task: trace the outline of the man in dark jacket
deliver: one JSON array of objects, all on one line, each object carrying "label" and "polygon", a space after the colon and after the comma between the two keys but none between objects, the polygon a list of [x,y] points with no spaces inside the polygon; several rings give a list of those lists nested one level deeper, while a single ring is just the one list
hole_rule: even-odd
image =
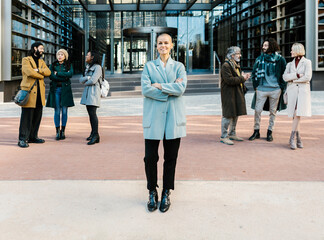
[{"label": "man in dark jacket", "polygon": [[252,106],[255,110],[254,123],[254,134],[248,139],[252,141],[252,140],[260,138],[260,132],[259,134],[261,115],[263,109],[268,98],[269,100],[269,107],[265,108],[268,108],[270,113],[269,124],[267,132],[267,141],[273,141],[272,133],[277,110],[281,110],[287,108],[283,101],[282,95],[286,87],[286,83],[282,77],[286,67],[286,61],[281,55],[277,53],[279,47],[275,39],[269,37],[269,40],[264,41],[262,48],[263,52],[256,60],[253,69],[252,74],[252,78],[253,86],[255,90],[255,96],[252,102]]},{"label": "man in dark jacket", "polygon": [[[244,83],[250,76],[250,74],[242,73],[240,66],[241,50],[239,47],[233,46],[227,49],[226,62],[222,65],[221,80],[221,90],[222,112],[222,120],[221,129],[222,133],[220,141],[225,144],[232,145],[234,144],[232,140],[238,141],[242,141],[244,140],[236,135],[236,127],[238,116],[242,115],[246,115],[246,106],[245,99],[244,95],[246,90]],[[229,135],[228,132],[228,127],[230,127]]]}]

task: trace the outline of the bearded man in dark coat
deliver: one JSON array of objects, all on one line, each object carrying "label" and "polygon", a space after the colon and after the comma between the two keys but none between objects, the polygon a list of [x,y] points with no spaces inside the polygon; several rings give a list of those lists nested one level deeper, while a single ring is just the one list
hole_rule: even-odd
[{"label": "bearded man in dark coat", "polygon": [[[236,135],[236,127],[238,116],[246,115],[246,109],[245,96],[246,88],[244,82],[250,78],[250,74],[242,72],[239,64],[241,56],[241,50],[238,46],[233,46],[228,48],[225,62],[222,66],[221,75],[221,90],[222,112],[222,121],[221,128],[222,134],[220,140],[223,144],[232,145],[235,143],[231,140],[240,141],[244,140]],[[227,132],[229,127],[229,133]]]}]

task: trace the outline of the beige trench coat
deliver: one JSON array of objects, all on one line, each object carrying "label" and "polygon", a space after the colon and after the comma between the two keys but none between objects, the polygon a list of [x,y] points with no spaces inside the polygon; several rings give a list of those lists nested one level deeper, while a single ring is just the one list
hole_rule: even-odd
[{"label": "beige trench coat", "polygon": [[[302,57],[297,67],[297,69],[295,65],[295,59],[291,62],[287,64],[286,69],[283,75],[284,81],[288,82],[286,92],[287,92],[288,100],[287,106],[288,112],[288,117],[293,117],[296,108],[296,116],[311,116],[311,100],[310,83],[312,76],[312,68],[311,61],[303,57]],[[297,79],[297,74],[303,74],[303,76]]]}]

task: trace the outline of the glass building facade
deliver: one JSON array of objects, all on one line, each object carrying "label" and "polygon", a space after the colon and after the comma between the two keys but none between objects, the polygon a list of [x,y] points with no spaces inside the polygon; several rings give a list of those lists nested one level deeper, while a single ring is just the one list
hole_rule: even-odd
[{"label": "glass building facade", "polygon": [[293,43],[298,42],[305,45],[305,0],[296,0],[292,1],[284,0],[252,0],[238,1],[228,0],[217,6],[222,9],[222,14],[217,17],[214,30],[216,50],[223,60],[224,59],[226,48],[231,45],[236,45],[242,47],[243,56],[241,65],[247,68],[252,68],[254,63],[255,58],[259,56],[261,52],[261,45],[264,40],[271,37],[277,39],[279,46],[280,44],[281,54],[285,57],[287,61],[291,61],[290,53],[291,47]]},{"label": "glass building facade", "polygon": [[36,41],[44,42],[45,52],[44,58],[48,65],[56,59],[55,54],[59,48],[64,48],[68,50],[74,63],[76,72],[80,72],[82,63],[80,60],[82,56],[82,41],[80,43],[80,38],[82,39],[83,23],[84,20],[82,12],[84,11],[81,6],[72,8],[73,0],[66,0],[62,1],[52,0],[12,0],[12,46],[12,58],[11,73],[12,79],[21,79],[21,64],[22,58],[26,56],[31,44]]},{"label": "glass building facade", "polygon": [[[324,5],[323,0],[207,0],[14,0],[1,1],[1,27],[10,39],[1,36],[2,43],[0,93],[0,101],[10,101],[21,79],[21,62],[34,41],[42,41],[45,45],[45,61],[49,64],[55,60],[55,53],[60,48],[68,49],[76,73],[82,72],[85,64],[84,59],[86,50],[95,49],[106,56],[105,61],[106,70],[112,73],[131,73],[143,70],[144,63],[157,57],[156,46],[156,36],[161,32],[167,32],[173,36],[174,46],[172,57],[184,64],[188,73],[203,72],[212,73],[214,64],[214,51],[223,63],[228,46],[236,45],[242,48],[242,68],[251,69],[255,59],[260,53],[261,44],[267,38],[272,37],[278,40],[281,50],[281,54],[290,62],[290,47],[295,41],[306,45],[306,57],[312,59],[315,79],[323,78],[324,66]],[[11,24],[11,30],[6,28],[7,24]],[[11,49],[7,49],[10,44]]]}]

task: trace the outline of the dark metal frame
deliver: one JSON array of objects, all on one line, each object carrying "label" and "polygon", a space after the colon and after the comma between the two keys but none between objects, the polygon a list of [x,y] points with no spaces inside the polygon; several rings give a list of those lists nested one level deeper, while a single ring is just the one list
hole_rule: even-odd
[{"label": "dark metal frame", "polygon": [[126,11],[170,11],[168,10],[175,11],[182,11],[195,10],[210,11],[225,0],[218,0],[210,1],[210,3],[197,3],[197,0],[190,0],[186,3],[170,3],[169,4],[170,0],[165,0],[161,3],[154,3],[156,4],[148,3],[141,3],[141,0],[136,0],[136,3],[126,4],[114,4],[113,0],[109,0],[109,4],[84,4],[83,0],[78,0],[85,10],[91,12],[103,12]]}]

